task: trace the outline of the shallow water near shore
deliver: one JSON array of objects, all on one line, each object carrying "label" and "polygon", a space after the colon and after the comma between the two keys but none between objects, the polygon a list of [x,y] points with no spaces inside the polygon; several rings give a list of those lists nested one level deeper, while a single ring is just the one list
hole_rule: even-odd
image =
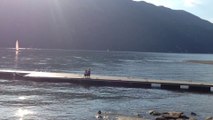
[{"label": "shallow water near shore", "polygon": [[[162,112],[173,111],[182,111],[188,115],[192,112],[198,113],[198,119],[203,119],[207,116],[212,116],[213,106],[213,94],[207,94],[184,92],[172,91],[153,89],[119,88],[117,87],[93,87],[83,86],[67,83],[51,83],[43,82],[41,83],[28,81],[8,80],[0,80],[0,110],[2,114],[0,118],[13,120],[22,119],[58,119],[63,120],[67,119],[90,120],[94,120],[98,110],[112,114],[115,116],[121,115],[128,116],[137,116],[138,113],[147,118],[151,117],[146,113],[151,109],[157,110]],[[213,71],[213,65],[186,62],[189,60],[213,60],[213,55],[209,54],[179,54],[157,53],[122,52],[85,51],[44,50],[23,50],[17,55],[10,49],[1,49],[0,53],[1,57],[0,62],[0,68],[7,70],[25,70],[57,72],[83,73],[84,69],[88,68],[92,68],[92,74],[114,76],[120,76],[141,78],[171,80],[196,81],[208,82],[212,83]]]},{"label": "shallow water near shore", "polygon": [[113,115],[117,115],[136,116],[138,113],[147,118],[151,118],[147,112],[152,109],[154,109],[162,112],[171,111],[182,111],[190,116],[190,112],[194,112],[197,113],[199,118],[206,118],[204,117],[212,115],[213,107],[213,95],[209,94],[202,94],[183,92],[168,91],[164,90],[150,89],[120,88],[112,87],[84,87],[66,83],[41,83],[21,81],[11,81],[3,80],[0,85],[1,90],[0,103],[1,118],[14,120],[21,119],[80,119],[78,120],[88,119],[92,120],[95,119],[95,115],[98,110],[102,110],[104,112],[113,113]]}]

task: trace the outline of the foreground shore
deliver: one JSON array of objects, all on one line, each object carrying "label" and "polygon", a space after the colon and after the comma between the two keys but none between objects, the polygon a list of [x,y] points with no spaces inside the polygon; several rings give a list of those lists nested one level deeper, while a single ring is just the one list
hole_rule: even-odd
[{"label": "foreground shore", "polygon": [[169,112],[160,112],[153,110],[151,110],[147,112],[148,116],[144,116],[140,114],[135,115],[133,116],[129,116],[121,115],[110,113],[104,112],[106,113],[101,113],[100,111],[97,113],[96,118],[98,120],[213,120],[213,117],[209,116],[207,116],[204,118],[200,119],[198,114],[193,112],[192,112],[188,115],[184,114],[186,113],[180,112],[171,111]]}]

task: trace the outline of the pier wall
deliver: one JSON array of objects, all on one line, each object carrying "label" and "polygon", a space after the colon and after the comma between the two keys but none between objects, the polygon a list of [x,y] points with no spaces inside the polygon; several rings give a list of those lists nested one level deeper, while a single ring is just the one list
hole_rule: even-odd
[{"label": "pier wall", "polygon": [[[31,71],[27,71],[23,72],[24,71],[19,72],[15,71],[0,71],[0,79],[15,80],[22,80],[40,82],[66,82],[75,84],[79,84],[85,86],[106,86],[119,87],[138,88],[157,88],[154,86],[158,85],[160,87],[156,87],[160,89],[190,91],[190,92],[194,91],[199,92],[212,92],[212,90],[213,84],[207,83],[188,82],[180,81],[175,81],[155,80],[148,80],[140,79],[134,80],[136,79],[131,79],[125,78],[127,79],[117,77],[113,78],[113,77],[106,78],[108,77],[103,77],[103,78],[99,76],[99,78],[95,77],[87,78],[82,77],[84,76],[76,77],[74,74],[70,75],[68,74],[64,75],[65,73],[49,73],[46,75],[39,75],[41,74],[34,75]],[[41,73],[46,73],[44,72],[40,72]]]}]

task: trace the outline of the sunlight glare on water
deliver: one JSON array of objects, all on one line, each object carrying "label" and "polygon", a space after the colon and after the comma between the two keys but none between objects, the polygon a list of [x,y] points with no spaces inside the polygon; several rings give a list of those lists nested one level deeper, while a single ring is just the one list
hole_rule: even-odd
[{"label": "sunlight glare on water", "polygon": [[35,114],[33,112],[26,109],[20,108],[16,111],[15,116],[16,116],[20,118],[19,120],[23,120],[25,116],[32,114]]},{"label": "sunlight glare on water", "polygon": [[23,100],[28,99],[24,96],[20,96],[19,98],[18,96],[18,99]]}]

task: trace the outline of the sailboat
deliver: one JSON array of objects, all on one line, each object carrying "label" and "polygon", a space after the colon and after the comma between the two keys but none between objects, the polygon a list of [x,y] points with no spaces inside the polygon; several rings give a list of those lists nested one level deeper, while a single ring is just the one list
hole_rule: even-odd
[{"label": "sailboat", "polygon": [[19,44],[17,39],[16,42],[16,51],[19,51]]}]

